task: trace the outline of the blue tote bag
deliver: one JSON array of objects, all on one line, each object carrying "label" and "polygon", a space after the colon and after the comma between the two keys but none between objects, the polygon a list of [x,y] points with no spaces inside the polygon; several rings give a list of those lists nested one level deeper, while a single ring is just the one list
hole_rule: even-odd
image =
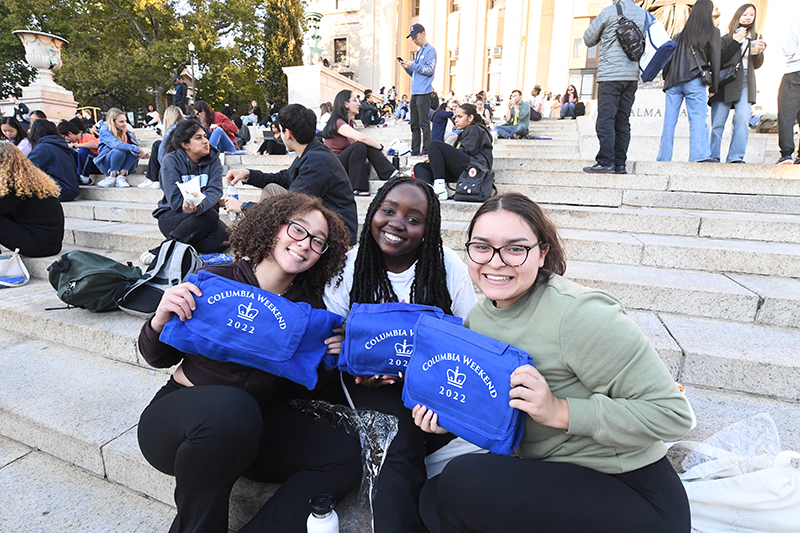
[{"label": "blue tote bag", "polygon": [[339,359],[339,369],[354,375],[388,375],[397,376],[399,372],[405,373],[412,351],[415,324],[421,315],[429,316],[433,319],[461,325],[462,319],[447,314],[438,307],[415,304],[390,302],[379,304],[353,304],[346,325],[345,339]]},{"label": "blue tote bag", "polygon": [[417,323],[413,351],[405,379],[402,395],[405,406],[411,409],[418,404],[428,407],[438,415],[440,426],[468,441],[495,454],[510,455],[520,443],[524,428],[524,413],[509,406],[510,376],[515,369],[525,364],[533,364],[529,354],[511,345],[485,336],[458,325],[422,316]]},{"label": "blue tote bag", "polygon": [[344,318],[331,312],[313,308],[306,302],[294,302],[254,286],[238,282],[202,270],[197,274],[189,275],[186,280],[200,287],[203,297],[195,298],[196,306],[191,319],[182,322],[176,315],[168,321],[160,335],[160,340],[186,353],[201,355],[217,361],[236,363],[289,379],[312,390],[316,385],[318,378],[317,369],[321,364],[327,368],[336,368],[336,356],[326,355],[325,339],[333,335],[332,330],[342,324]]}]

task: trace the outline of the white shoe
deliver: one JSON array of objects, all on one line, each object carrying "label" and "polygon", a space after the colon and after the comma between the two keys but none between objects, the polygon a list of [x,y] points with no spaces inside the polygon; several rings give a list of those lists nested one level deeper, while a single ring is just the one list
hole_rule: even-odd
[{"label": "white shoe", "polygon": [[81,175],[79,177],[79,181],[81,185],[91,185],[92,181],[90,177]]},{"label": "white shoe", "polygon": [[148,178],[146,178],[143,182],[138,185],[138,188],[152,188],[153,184],[156,183],[157,186],[157,182],[154,182]]},{"label": "white shoe", "polygon": [[101,180],[101,181],[97,183],[97,186],[104,188],[114,187],[117,181],[117,177],[113,176],[106,176],[106,177]]},{"label": "white shoe", "polygon": [[140,255],[139,262],[143,265],[147,266],[151,264],[155,258],[155,255],[153,254],[149,251],[145,251]]},{"label": "white shoe", "polygon": [[125,177],[126,176],[117,176],[116,179],[116,187],[121,188],[126,188],[130,187],[130,185],[127,181]]}]

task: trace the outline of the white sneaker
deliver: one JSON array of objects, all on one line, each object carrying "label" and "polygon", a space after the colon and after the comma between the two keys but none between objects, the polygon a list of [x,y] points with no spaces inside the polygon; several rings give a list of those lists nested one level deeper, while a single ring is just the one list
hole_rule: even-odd
[{"label": "white sneaker", "polygon": [[101,180],[101,181],[97,183],[97,186],[104,188],[114,187],[117,181],[117,177],[111,176],[106,176],[106,177]]},{"label": "white sneaker", "polygon": [[146,178],[143,182],[138,185],[138,188],[151,188],[154,182],[148,178]]},{"label": "white sneaker", "polygon": [[92,181],[90,177],[81,175],[79,177],[79,181],[81,185],[91,185]]},{"label": "white sneaker", "polygon": [[117,176],[116,179],[116,187],[121,188],[126,188],[130,187],[130,185],[127,181],[125,177],[126,176]]},{"label": "white sneaker", "polygon": [[149,251],[145,251],[140,255],[139,262],[143,265],[147,266],[151,264],[155,258],[155,255],[153,254]]}]

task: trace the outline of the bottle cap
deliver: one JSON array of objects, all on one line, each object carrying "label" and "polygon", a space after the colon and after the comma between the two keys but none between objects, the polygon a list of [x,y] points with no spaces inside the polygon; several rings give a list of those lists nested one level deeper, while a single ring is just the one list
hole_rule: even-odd
[{"label": "bottle cap", "polygon": [[309,503],[310,503],[312,511],[315,515],[325,515],[331,512],[334,505],[334,501],[332,496],[327,494],[321,494],[311,499]]}]

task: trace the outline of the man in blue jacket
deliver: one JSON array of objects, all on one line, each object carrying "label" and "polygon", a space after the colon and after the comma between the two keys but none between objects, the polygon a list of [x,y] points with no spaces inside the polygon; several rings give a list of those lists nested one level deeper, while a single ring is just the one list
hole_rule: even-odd
[{"label": "man in blue jacket", "polygon": [[[275,173],[264,173],[258,170],[239,169],[229,170],[223,180],[225,184],[243,182],[265,190],[260,199],[276,194],[284,189],[301,192],[320,198],[325,206],[340,215],[350,231],[352,244],[357,243],[358,220],[355,200],[347,173],[338,159],[329,148],[315,139],[316,131],[316,116],[313,111],[299,104],[292,104],[282,108],[278,116],[278,122],[281,136],[287,149],[296,153],[297,157],[288,168]],[[234,198],[225,199],[226,210],[237,212],[246,212],[254,203],[242,202]]]},{"label": "man in blue jacket", "polygon": [[[411,156],[427,154],[427,148],[431,140],[431,126],[430,122],[431,96],[433,92],[432,83],[436,65],[436,51],[427,41],[424,27],[420,24],[414,24],[411,28],[408,36],[419,49],[416,54],[413,61],[399,59],[401,65],[412,78],[410,108],[410,123],[412,134]],[[420,147],[420,132],[422,132],[422,144]]]}]

